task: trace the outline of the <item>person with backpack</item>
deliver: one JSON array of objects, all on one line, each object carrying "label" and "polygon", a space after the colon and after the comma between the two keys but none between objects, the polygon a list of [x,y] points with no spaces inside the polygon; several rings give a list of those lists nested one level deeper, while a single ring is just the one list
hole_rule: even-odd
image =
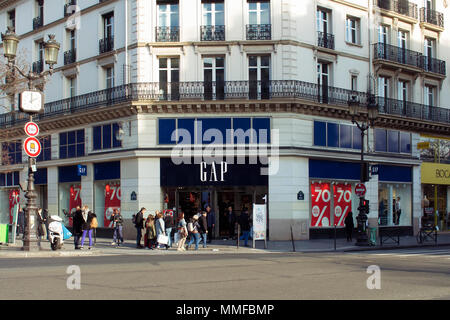
[{"label": "person with backpack", "polygon": [[179,216],[179,219],[177,227],[178,229],[179,236],[179,240],[177,250],[180,251],[185,251],[184,245],[188,235],[188,231],[186,222],[184,218],[184,212],[181,212]]},{"label": "person with backpack", "polygon": [[239,224],[241,229],[243,233],[243,236],[244,244],[247,248],[248,246],[248,241],[251,227],[250,222],[250,218],[247,207],[246,209],[245,207],[239,218]]},{"label": "person with backpack", "polygon": [[[89,237],[89,245],[88,249],[90,250],[92,247],[92,238],[93,230],[97,228],[98,226],[98,222],[95,214],[91,211],[89,209],[86,205],[84,208],[83,217],[84,221],[85,221],[83,225],[83,233],[81,241],[81,249],[83,248],[86,235],[90,236]],[[84,216],[86,211],[87,211],[86,219]]]},{"label": "person with backpack", "polygon": [[110,221],[113,222],[113,241],[111,245],[113,245],[117,244],[119,247],[121,242],[123,244],[124,240],[123,239],[123,219],[121,214],[119,210],[118,209],[114,209],[112,215],[111,213]]},{"label": "person with backpack", "polygon": [[156,236],[155,217],[151,214],[149,214],[145,223],[146,232],[145,235],[144,246],[147,248],[145,249],[149,249],[153,250],[155,246],[156,242]]},{"label": "person with backpack", "polygon": [[167,250],[172,247],[172,241],[171,236],[172,230],[174,227],[174,220],[172,215],[166,211],[166,213],[164,219],[165,228],[165,232],[168,237],[168,242],[166,248]]},{"label": "person with backpack", "polygon": [[191,244],[193,244],[195,240],[195,251],[199,249],[198,248],[200,240],[200,236],[199,232],[200,228],[201,228],[199,222],[198,224],[199,217],[198,215],[194,215],[192,219],[189,223],[188,226],[188,230],[190,234],[190,240],[187,246],[187,249],[189,249]]},{"label": "person with backpack", "polygon": [[142,207],[140,211],[133,217],[134,222],[137,232],[136,244],[136,248],[141,249],[145,248],[141,245],[142,231],[143,227],[144,229],[144,215],[146,211],[146,208]]}]

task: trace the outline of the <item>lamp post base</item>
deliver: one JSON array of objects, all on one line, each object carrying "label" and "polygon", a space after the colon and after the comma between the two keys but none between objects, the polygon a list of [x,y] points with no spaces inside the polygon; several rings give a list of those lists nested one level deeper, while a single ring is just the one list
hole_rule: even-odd
[{"label": "lamp post base", "polygon": [[22,251],[33,252],[39,251],[41,250],[40,241],[36,239],[37,240],[26,241],[25,239],[21,249]]}]

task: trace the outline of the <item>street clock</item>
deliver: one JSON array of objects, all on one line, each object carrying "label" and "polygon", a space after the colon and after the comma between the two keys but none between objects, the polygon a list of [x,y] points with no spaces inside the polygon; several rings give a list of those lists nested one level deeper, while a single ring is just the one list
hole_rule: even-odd
[{"label": "street clock", "polygon": [[31,114],[38,113],[42,112],[44,108],[44,99],[43,94],[39,91],[34,90],[30,90],[28,91],[23,91],[19,96],[19,109],[23,112]]}]

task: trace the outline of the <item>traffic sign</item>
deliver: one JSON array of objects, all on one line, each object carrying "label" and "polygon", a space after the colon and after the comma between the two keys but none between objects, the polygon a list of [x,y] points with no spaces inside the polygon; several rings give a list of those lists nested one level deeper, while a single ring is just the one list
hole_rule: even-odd
[{"label": "traffic sign", "polygon": [[430,144],[427,140],[427,142],[421,142],[417,143],[417,148],[420,150],[426,149],[430,148]]},{"label": "traffic sign", "polygon": [[38,139],[34,137],[28,137],[24,142],[24,149],[26,153],[29,157],[35,158],[38,157],[41,151],[41,145]]},{"label": "traffic sign", "polygon": [[26,123],[24,128],[25,132],[28,136],[33,137],[37,136],[39,133],[39,128],[37,124],[33,122],[29,122],[27,123]]},{"label": "traffic sign", "polygon": [[360,197],[364,197],[364,196],[366,193],[366,188],[364,184],[360,183],[355,186],[355,191],[356,195]]}]

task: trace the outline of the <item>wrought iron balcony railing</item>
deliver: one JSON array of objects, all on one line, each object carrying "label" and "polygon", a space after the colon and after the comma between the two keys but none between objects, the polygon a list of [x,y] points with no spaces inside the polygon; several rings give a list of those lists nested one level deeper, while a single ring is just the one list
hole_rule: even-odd
[{"label": "wrought iron balcony railing", "polygon": [[32,72],[37,73],[37,74],[42,72],[44,67],[44,64],[43,60],[40,60],[33,62],[32,67]]},{"label": "wrought iron balcony railing", "polygon": [[432,24],[442,28],[444,28],[444,18],[443,13],[442,13],[436,11],[424,8],[420,8],[420,22],[424,22]]},{"label": "wrought iron balcony railing", "polygon": [[249,25],[246,25],[246,39],[249,40],[271,40],[271,24],[253,24]]},{"label": "wrought iron balcony railing", "polygon": [[395,46],[387,44],[382,43],[374,44],[374,59],[381,59],[420,68],[421,67],[420,63],[421,53]]},{"label": "wrought iron balcony railing", "polygon": [[64,5],[64,17],[69,16],[75,12],[75,9],[70,10],[71,5],[72,6],[75,6],[76,4],[76,0],[71,0],[70,2]]},{"label": "wrought iron balcony railing", "polygon": [[446,66],[445,61],[444,61],[434,58],[426,56],[421,56],[421,67],[426,71],[436,73],[443,75],[446,75]]},{"label": "wrought iron balcony railing", "polygon": [[42,16],[38,16],[33,19],[33,30],[35,30],[43,26],[43,18]]},{"label": "wrought iron balcony railing", "polygon": [[391,11],[416,19],[418,18],[418,14],[417,5],[413,3],[411,3],[407,0],[378,0],[377,4],[379,8],[380,8]]},{"label": "wrought iron balcony railing", "polygon": [[[100,106],[107,107],[119,103],[134,101],[184,101],[201,101],[216,100],[220,101],[286,99],[290,101],[294,99],[304,100],[317,103],[347,107],[350,97],[356,95],[359,102],[363,105],[367,104],[372,97],[366,93],[328,86],[321,86],[317,84],[294,80],[272,80],[270,81],[236,81],[214,82],[187,82],[165,83],[132,83],[56,101],[46,103],[42,114],[35,117],[37,121],[96,108]],[[407,118],[432,121],[450,124],[450,109],[437,107],[432,107],[421,104],[379,97],[376,97],[380,114],[401,116]],[[28,116],[23,113],[10,113],[0,114],[0,129],[8,125],[14,125],[28,121]]]},{"label": "wrought iron balcony railing", "polygon": [[209,25],[205,25],[200,27],[201,41],[225,41],[225,26],[221,25],[213,26]]},{"label": "wrought iron balcony railing", "polygon": [[99,52],[100,54],[111,51],[114,49],[114,37],[112,36],[99,40]]},{"label": "wrought iron balcony railing", "polygon": [[322,32],[318,32],[318,46],[334,50],[335,46],[334,35],[332,34]]},{"label": "wrought iron balcony railing", "polygon": [[156,36],[156,41],[159,42],[179,42],[180,40],[180,28],[177,26],[171,26],[167,27],[157,27],[155,28]]},{"label": "wrought iron balcony railing", "polygon": [[76,49],[71,49],[73,50],[69,50],[65,52],[64,53],[64,65],[70,64],[75,62],[76,60]]}]

